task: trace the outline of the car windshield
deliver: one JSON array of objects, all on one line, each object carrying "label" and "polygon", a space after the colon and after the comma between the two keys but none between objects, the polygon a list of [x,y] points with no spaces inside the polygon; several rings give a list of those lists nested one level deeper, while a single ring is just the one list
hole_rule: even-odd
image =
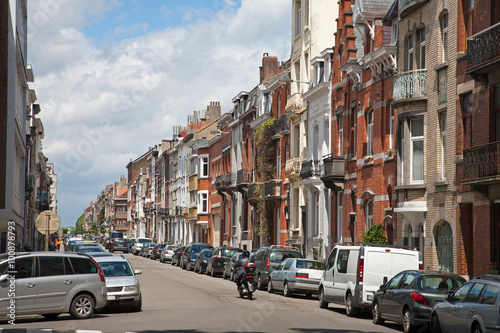
[{"label": "car windshield", "polygon": [[116,239],[115,242],[115,244],[123,244],[127,243],[127,240],[125,239]]},{"label": "car windshield", "polygon": [[237,253],[244,251],[240,249],[225,249],[223,250],[222,251],[222,256],[230,257]]},{"label": "car windshield", "polygon": [[203,251],[202,254],[203,252],[203,257],[206,258],[207,258],[214,252],[210,250],[211,251]]},{"label": "car windshield", "polygon": [[274,263],[279,263],[284,260],[290,258],[299,258],[303,256],[298,252],[290,251],[273,251],[270,256],[270,261]]},{"label": "car windshield", "polygon": [[169,246],[168,245],[167,250],[173,250],[174,251],[178,249],[180,247],[176,246]]},{"label": "car windshield", "polygon": [[192,253],[200,253],[201,251],[202,250],[209,247],[208,245],[193,245],[192,248]]},{"label": "car windshield", "polygon": [[151,241],[150,239],[139,239],[135,242],[142,243],[147,243]]},{"label": "car windshield", "polygon": [[97,247],[85,247],[78,249],[78,251],[76,252],[83,253],[100,252],[104,252],[101,248]]},{"label": "car windshield", "polygon": [[133,274],[131,270],[129,265],[125,262],[98,262],[101,267],[106,277],[127,276],[132,276]]},{"label": "car windshield", "polygon": [[448,276],[430,275],[426,275],[428,276],[423,276],[419,278],[418,283],[418,289],[425,291],[436,291],[447,292],[452,291],[460,287],[466,281],[462,277]]},{"label": "car windshield", "polygon": [[152,243],[150,244],[149,245],[150,250],[151,249],[155,247],[157,245],[153,243]]},{"label": "car windshield", "polygon": [[306,260],[297,260],[296,265],[297,268],[300,269],[308,269],[323,270],[324,268],[324,266],[322,262]]}]

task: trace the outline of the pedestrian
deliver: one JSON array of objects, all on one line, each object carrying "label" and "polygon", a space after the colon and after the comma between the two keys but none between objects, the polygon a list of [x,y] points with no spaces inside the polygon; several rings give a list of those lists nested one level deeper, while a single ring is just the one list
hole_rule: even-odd
[{"label": "pedestrian", "polygon": [[49,241],[48,250],[51,251],[55,251],[56,247],[55,248],[55,243],[53,238],[50,238]]},{"label": "pedestrian", "polygon": [[57,238],[55,243],[57,251],[60,251],[61,241],[59,238]]}]

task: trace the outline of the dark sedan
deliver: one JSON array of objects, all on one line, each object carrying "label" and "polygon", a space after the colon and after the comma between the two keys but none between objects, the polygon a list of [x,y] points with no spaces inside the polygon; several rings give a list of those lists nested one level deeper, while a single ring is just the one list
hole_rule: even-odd
[{"label": "dark sedan", "polygon": [[171,265],[181,266],[180,265],[180,259],[181,257],[184,253],[185,246],[182,246],[175,250],[175,251],[173,255],[172,254]]},{"label": "dark sedan", "polygon": [[207,263],[210,256],[213,252],[213,250],[209,248],[206,248],[201,251],[198,256],[195,262],[194,267],[194,272],[200,273],[200,274],[206,271]]},{"label": "dark sedan", "polygon": [[239,248],[221,246],[216,248],[215,248],[212,255],[208,261],[206,271],[207,275],[211,275],[213,277],[221,273],[223,273],[226,265],[234,254],[243,252],[243,250]]},{"label": "dark sedan", "polygon": [[430,322],[430,317],[433,306],[438,302],[445,300],[449,293],[459,287],[467,281],[457,274],[427,271],[407,270],[399,273],[386,283],[376,292],[372,303],[373,321],[376,324],[383,324],[385,320],[394,321],[403,324],[404,333],[413,332],[417,326],[428,326]]},{"label": "dark sedan", "polygon": [[127,253],[129,252],[128,247],[128,239],[120,238],[118,238],[114,240],[114,241],[110,246],[109,252],[113,253],[115,251],[122,251],[123,253]]},{"label": "dark sedan", "polygon": [[166,246],[166,244],[159,244],[155,246],[151,252],[151,254],[150,259],[154,260],[162,258],[161,257],[161,253],[164,249]]}]

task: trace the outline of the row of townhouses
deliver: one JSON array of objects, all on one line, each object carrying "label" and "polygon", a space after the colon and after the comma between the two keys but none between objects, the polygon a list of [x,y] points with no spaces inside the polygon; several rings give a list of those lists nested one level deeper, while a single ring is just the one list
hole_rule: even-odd
[{"label": "row of townhouses", "polygon": [[127,165],[126,223],[120,227],[130,237],[152,237],[158,242],[185,244],[192,241],[254,249],[271,244],[297,246],[309,258],[325,258],[335,244],[363,241],[363,232],[375,224],[381,223],[391,244],[416,248],[423,254],[424,268],[453,272],[468,276],[485,273],[492,262],[500,261],[500,6],[497,0],[292,0],[291,58],[283,62],[267,54],[263,55],[259,81],[235,91],[230,112],[223,113],[219,102],[211,102],[206,109],[189,115],[186,126],[175,126],[172,139],[164,140]]},{"label": "row of townhouses", "polygon": [[44,234],[39,232],[36,227],[36,218],[40,212],[50,210],[57,213],[57,176],[54,172],[54,166],[43,153],[44,126],[40,117],[41,107],[36,103],[37,97],[34,89],[30,89],[29,84],[34,81],[33,69],[27,62],[27,0],[10,0],[1,2],[0,7],[0,80],[0,253],[5,253],[14,244],[16,251],[24,250],[26,245],[36,249],[44,249]]}]

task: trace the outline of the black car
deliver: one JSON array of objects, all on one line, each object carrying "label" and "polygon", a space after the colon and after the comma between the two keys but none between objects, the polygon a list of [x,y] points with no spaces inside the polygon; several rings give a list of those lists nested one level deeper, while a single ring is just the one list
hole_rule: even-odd
[{"label": "black car", "polygon": [[206,248],[201,251],[197,257],[197,258],[194,265],[194,272],[200,273],[200,274],[206,271],[207,264],[208,260],[213,252],[213,250],[209,248]]},{"label": "black car", "polygon": [[187,246],[182,246],[175,250],[175,251],[172,257],[171,261],[171,265],[181,266],[180,265],[180,259],[183,254],[186,247]]},{"label": "black car", "polygon": [[151,253],[150,259],[154,260],[162,258],[161,257],[161,253],[166,246],[166,244],[157,244],[153,249]]},{"label": "black car", "polygon": [[234,254],[243,252],[243,250],[239,248],[229,247],[224,246],[220,246],[215,248],[212,255],[209,259],[207,265],[206,274],[214,277],[220,273],[223,273],[226,265]]},{"label": "black car", "polygon": [[298,248],[289,246],[275,245],[267,247],[261,247],[250,260],[256,264],[256,271],[254,277],[254,282],[257,283],[257,288],[260,290],[264,290],[267,286],[269,275],[273,270],[275,270],[282,261],[289,258],[304,258],[304,257]]},{"label": "black car", "polygon": [[128,245],[128,239],[120,238],[116,238],[113,243],[111,243],[110,247],[109,252],[113,253],[115,251],[122,251],[123,253],[127,253],[129,252]]},{"label": "black car", "polygon": [[194,268],[194,264],[198,255],[203,249],[208,248],[213,249],[213,246],[209,244],[203,243],[191,243],[186,246],[186,247],[180,259],[180,264],[181,268],[189,270],[191,270]]},{"label": "black car", "polygon": [[430,322],[431,312],[435,304],[445,300],[449,293],[455,290],[467,281],[459,275],[451,273],[436,272],[430,271],[408,270],[399,273],[386,283],[375,293],[372,304],[373,320],[374,324],[383,324],[385,320],[395,321],[403,324],[404,333],[415,331],[415,328],[419,326],[428,326]]}]

